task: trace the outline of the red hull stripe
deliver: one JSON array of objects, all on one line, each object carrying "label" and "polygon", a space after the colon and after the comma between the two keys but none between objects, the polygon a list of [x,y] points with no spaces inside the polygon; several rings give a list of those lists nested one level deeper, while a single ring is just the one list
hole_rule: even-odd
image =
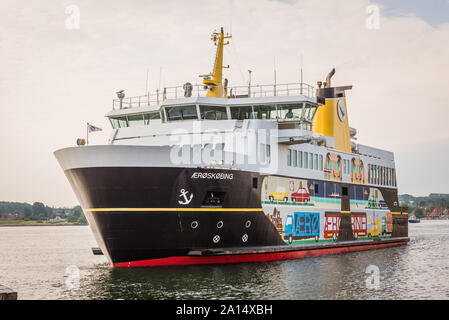
[{"label": "red hull stripe", "polygon": [[253,254],[237,254],[229,255],[207,256],[180,256],[147,260],[116,263],[112,266],[119,267],[136,267],[159,266],[188,265],[213,264],[238,263],[249,262],[259,262],[281,260],[286,260],[302,258],[309,256],[316,256],[349,252],[359,251],[405,245],[407,242],[398,242],[394,243],[390,243],[373,245],[366,245],[347,247],[320,249],[284,252]]}]

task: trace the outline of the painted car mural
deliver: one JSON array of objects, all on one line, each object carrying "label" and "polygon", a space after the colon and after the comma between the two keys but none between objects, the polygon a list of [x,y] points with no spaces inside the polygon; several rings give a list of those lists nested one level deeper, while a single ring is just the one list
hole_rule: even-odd
[{"label": "painted car mural", "polygon": [[340,226],[341,219],[339,214],[326,213],[325,215],[324,234],[324,238],[328,239],[331,238],[335,241],[337,239]]},{"label": "painted car mural", "polygon": [[306,203],[311,201],[310,193],[308,192],[306,188],[302,187],[299,187],[297,191],[291,194],[291,201],[294,202],[304,202]]},{"label": "painted car mural", "polygon": [[359,214],[352,214],[351,217],[351,221],[354,238],[356,239],[359,237],[363,237],[367,235],[367,218],[365,213],[361,213]]},{"label": "painted car mural", "polygon": [[[342,203],[342,191],[339,182],[308,179],[299,179],[276,176],[266,176],[262,182],[261,195],[261,204],[266,216],[279,233],[279,235],[287,244],[292,243],[298,244],[303,240],[327,241],[332,240],[337,241],[339,237],[341,219],[342,215],[348,213],[341,213]],[[380,189],[358,184],[351,184],[348,193],[350,204],[350,229],[348,233],[352,233],[354,239],[365,239],[371,237],[390,237],[393,229],[393,217]],[[348,236],[346,231],[344,237]]]},{"label": "painted car mural", "polygon": [[294,240],[310,238],[315,238],[315,242],[319,240],[320,232],[320,214],[317,212],[294,212],[294,214],[288,215],[285,222],[284,231],[284,240],[287,240],[291,244]]},{"label": "painted car mural", "polygon": [[285,187],[278,187],[277,186],[276,191],[272,192],[269,193],[269,200],[272,201],[282,201],[287,202],[288,200],[288,194]]},{"label": "painted car mural", "polygon": [[[328,239],[332,238],[334,241],[337,240],[339,232],[341,219],[341,215],[338,213],[325,213],[325,219],[324,238]],[[361,213],[359,214],[352,214],[351,217],[352,230],[354,238],[362,237],[367,235],[367,218],[365,213]]]},{"label": "painted car mural", "polygon": [[279,204],[281,201],[281,205],[289,203],[299,205],[306,205],[310,206],[313,205],[311,194],[307,186],[307,180],[297,179],[292,179],[280,177],[265,177],[263,181],[262,196],[262,201],[266,201]]},{"label": "painted car mural", "polygon": [[368,231],[367,233],[368,237],[373,237],[386,236],[392,233],[393,225],[392,220],[392,216],[391,212],[369,212],[368,215]]}]

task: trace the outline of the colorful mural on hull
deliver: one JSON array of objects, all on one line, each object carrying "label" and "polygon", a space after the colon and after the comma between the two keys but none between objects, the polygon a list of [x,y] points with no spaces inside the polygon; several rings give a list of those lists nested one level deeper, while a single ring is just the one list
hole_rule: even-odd
[{"label": "colorful mural on hull", "polygon": [[[339,237],[341,221],[343,215],[341,211],[341,186],[335,182],[309,180],[272,176],[266,176],[263,181],[261,198],[262,202],[262,207],[267,217],[273,224],[278,231],[282,239],[288,244],[314,242],[322,242],[337,241]],[[350,223],[352,230],[353,240],[377,237],[391,237],[393,225],[392,215],[379,189],[360,185],[350,185],[349,191],[351,213],[345,213],[350,216]]]}]

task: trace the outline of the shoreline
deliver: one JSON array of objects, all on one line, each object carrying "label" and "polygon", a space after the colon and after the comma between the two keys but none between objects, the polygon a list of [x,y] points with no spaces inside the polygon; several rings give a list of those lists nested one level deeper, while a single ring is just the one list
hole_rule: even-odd
[{"label": "shoreline", "polygon": [[43,222],[32,221],[18,220],[0,220],[0,228],[3,227],[7,227],[34,226],[88,226],[88,224],[80,224],[68,222],[47,222],[49,221]]}]

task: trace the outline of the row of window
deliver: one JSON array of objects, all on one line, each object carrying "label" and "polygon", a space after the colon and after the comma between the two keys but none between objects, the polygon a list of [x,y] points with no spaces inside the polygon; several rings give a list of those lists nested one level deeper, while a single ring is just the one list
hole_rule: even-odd
[{"label": "row of window", "polygon": [[145,125],[149,125],[158,123],[162,123],[161,114],[158,112],[151,112],[147,113],[135,115],[131,115],[119,117],[111,118],[110,119],[113,129],[128,127]]},{"label": "row of window", "polygon": [[215,145],[211,143],[208,143],[204,144],[195,144],[191,145],[185,144],[186,145],[181,145],[181,148],[185,147],[196,148],[207,149],[224,150],[225,144],[226,143],[216,143]]},{"label": "row of window", "polygon": [[[317,107],[308,103],[297,103],[295,104],[269,104],[249,106],[230,107],[230,111],[231,119],[241,120],[248,119],[305,119],[311,121],[315,114]],[[113,128],[120,128],[141,125],[148,125],[153,123],[161,123],[164,116],[164,112],[151,112],[149,113],[110,118]],[[164,107],[168,122],[169,121],[196,120],[198,116],[196,105],[188,105],[184,106]],[[205,120],[227,120],[228,116],[227,111],[225,106],[217,106],[199,105],[200,119]]]},{"label": "row of window", "polygon": [[306,169],[319,170],[323,171],[323,157],[324,156],[308,152],[299,151],[297,150],[287,149],[287,166],[302,168]]},{"label": "row of window", "polygon": [[[323,156],[318,154],[289,149],[287,149],[287,166],[318,170],[323,170]],[[376,165],[368,165],[368,182],[371,184],[375,184],[387,186],[396,186],[396,182],[395,169]],[[342,162],[342,168],[343,174],[349,174],[355,170],[357,174],[361,174],[362,166],[355,166],[349,160],[343,159]],[[340,162],[334,162],[334,166],[333,170],[340,171]],[[332,163],[328,157],[327,168],[332,168]]]},{"label": "row of window", "polygon": [[[343,195],[348,195],[350,200],[368,200],[370,193],[370,188],[365,186],[360,186],[352,185],[348,188],[343,188],[338,184],[339,183],[308,180],[307,185],[311,197],[330,197],[337,196],[336,200],[340,198],[337,197]],[[376,197],[377,199],[377,192]]]},{"label": "row of window", "polygon": [[374,184],[389,186],[392,186],[396,187],[396,180],[395,169],[393,168],[386,167],[375,165],[368,165],[368,179],[369,183]]},{"label": "row of window", "polygon": [[231,118],[240,120],[247,119],[299,119],[303,118],[310,121],[313,120],[317,107],[313,105],[306,103],[298,103],[294,104],[269,104],[248,106],[234,107],[230,107],[231,114]]}]

